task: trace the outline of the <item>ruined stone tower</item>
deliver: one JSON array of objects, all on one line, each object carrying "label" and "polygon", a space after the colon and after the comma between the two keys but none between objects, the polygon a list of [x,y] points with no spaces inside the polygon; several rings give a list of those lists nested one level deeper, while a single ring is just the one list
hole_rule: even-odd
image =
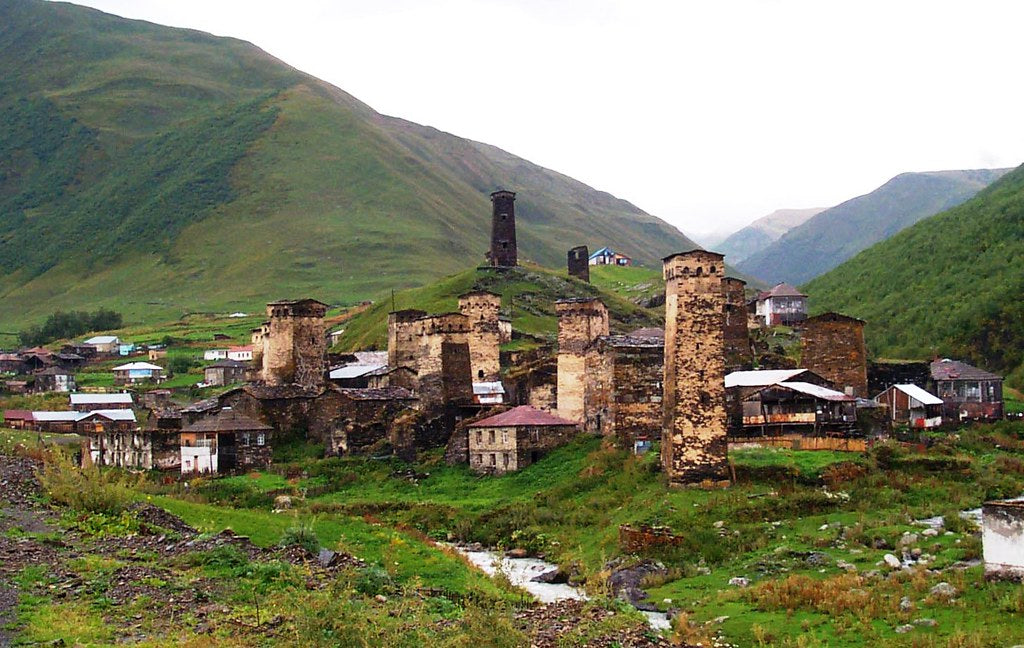
[{"label": "ruined stone tower", "polygon": [[724,298],[724,343],[726,371],[740,370],[752,368],[753,357],[748,330],[745,288],[746,283],[739,279],[731,277],[725,277],[722,283]]},{"label": "ruined stone tower", "polygon": [[499,380],[499,349],[500,341],[499,318],[501,302],[501,295],[483,290],[464,294],[459,297],[459,310],[469,321],[470,329],[468,340],[473,380],[478,382]]},{"label": "ruined stone tower", "polygon": [[492,219],[491,246],[488,255],[489,265],[499,267],[517,267],[517,253],[515,211],[515,192],[500,190],[490,194],[493,206]]},{"label": "ruined stone tower", "polygon": [[556,304],[558,320],[557,395],[557,405],[559,416],[572,421],[583,421],[586,383],[585,376],[587,348],[597,337],[609,335],[609,317],[607,307],[597,298],[580,298],[559,300]]},{"label": "ruined stone tower", "polygon": [[666,283],[665,355],[662,442],[662,463],[670,482],[676,485],[727,481],[728,476],[724,374],[724,332],[723,255],[700,250],[668,256],[664,260],[664,276]]},{"label": "ruined stone tower", "polygon": [[864,338],[865,321],[834,312],[829,312],[805,320],[802,324],[804,329],[801,338],[801,367],[808,369],[830,381],[836,389],[849,395],[864,398],[868,398],[867,362]]},{"label": "ruined stone tower", "polygon": [[590,279],[589,266],[589,251],[586,245],[574,247],[567,252],[567,265],[568,275],[589,283]]},{"label": "ruined stone tower", "polygon": [[306,387],[317,387],[323,384],[326,367],[326,341],[324,319],[327,305],[314,299],[273,301],[267,305],[268,324],[263,338],[262,379],[269,386],[295,384]]},{"label": "ruined stone tower", "polygon": [[470,353],[468,339],[471,330],[467,316],[460,313],[448,313],[423,317],[417,320],[419,327],[419,346],[417,350],[417,389],[422,405],[427,408],[455,403],[471,403],[473,398]]}]

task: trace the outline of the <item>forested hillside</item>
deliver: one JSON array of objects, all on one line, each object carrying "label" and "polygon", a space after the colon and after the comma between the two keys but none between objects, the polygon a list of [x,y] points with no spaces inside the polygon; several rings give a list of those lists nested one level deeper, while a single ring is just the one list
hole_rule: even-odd
[{"label": "forested hillside", "polygon": [[803,287],[810,296],[813,311],[838,310],[867,320],[868,347],[877,355],[899,358],[926,358],[936,355],[966,357],[991,370],[1006,372],[1015,386],[1024,384],[1024,246],[1024,167],[1016,168],[969,201],[932,218],[928,218],[861,253]]}]

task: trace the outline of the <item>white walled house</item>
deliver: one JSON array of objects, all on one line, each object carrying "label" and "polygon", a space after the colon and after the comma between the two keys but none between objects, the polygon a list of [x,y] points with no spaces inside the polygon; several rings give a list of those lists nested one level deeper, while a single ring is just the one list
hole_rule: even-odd
[{"label": "white walled house", "polygon": [[807,319],[807,296],[802,293],[794,287],[786,283],[778,283],[768,291],[760,292],[756,298],[755,315],[759,322],[764,326],[790,325]]},{"label": "white walled house", "polygon": [[231,347],[227,353],[227,359],[242,362],[247,362],[253,360],[253,346],[249,345],[250,346],[245,346]]},{"label": "white walled house", "polygon": [[210,349],[205,351],[204,352],[203,360],[210,361],[228,360],[228,349]]}]

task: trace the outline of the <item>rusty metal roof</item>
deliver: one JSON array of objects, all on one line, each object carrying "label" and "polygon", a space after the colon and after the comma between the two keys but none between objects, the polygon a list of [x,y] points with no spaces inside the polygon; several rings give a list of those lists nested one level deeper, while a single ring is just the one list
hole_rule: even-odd
[{"label": "rusty metal roof", "polygon": [[268,431],[273,429],[272,427],[242,414],[235,410],[226,408],[214,415],[200,420],[184,428],[181,432],[227,432],[250,431]]},{"label": "rusty metal roof", "polygon": [[467,427],[503,427],[526,426],[577,426],[574,422],[556,416],[548,412],[524,405],[470,424]]},{"label": "rusty metal roof", "polygon": [[935,380],[1003,380],[1001,376],[986,371],[960,361],[948,359],[943,359],[930,363],[930,369],[931,377]]}]

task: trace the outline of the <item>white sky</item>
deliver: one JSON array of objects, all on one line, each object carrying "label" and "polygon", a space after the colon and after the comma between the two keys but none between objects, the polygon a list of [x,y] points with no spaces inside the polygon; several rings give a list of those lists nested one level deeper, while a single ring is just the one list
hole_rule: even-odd
[{"label": "white sky", "polygon": [[830,206],[873,189],[900,172],[1008,166],[1024,163],[1024,132],[1020,125],[1024,96],[1020,65],[1024,3],[1013,0],[910,1],[668,0],[338,0],[80,0],[82,4],[120,15],[246,39],[291,65],[337,85],[378,110],[496,146],[628,200],[695,236],[732,231],[778,208]]}]

